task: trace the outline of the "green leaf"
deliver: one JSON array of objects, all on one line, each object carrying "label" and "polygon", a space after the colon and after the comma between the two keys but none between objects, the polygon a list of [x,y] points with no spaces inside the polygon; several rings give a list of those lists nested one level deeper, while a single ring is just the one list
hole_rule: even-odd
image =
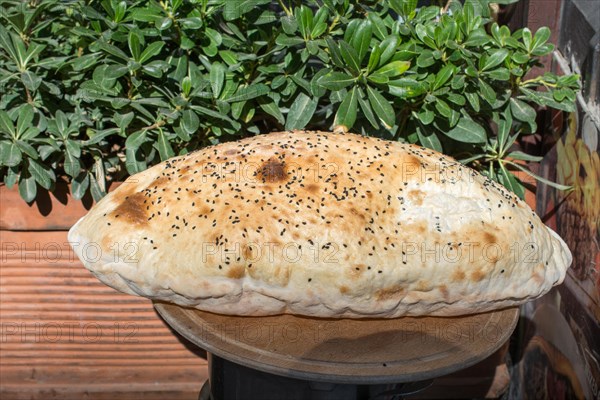
[{"label": "green leaf", "polygon": [[135,151],[136,150],[147,140],[147,135],[145,130],[141,130],[135,132],[127,137],[125,144],[126,148],[129,148]]},{"label": "green leaf", "polygon": [[81,165],[80,160],[71,153],[68,150],[65,154],[65,158],[63,168],[66,174],[73,178],[77,176],[81,171]]},{"label": "green leaf", "polygon": [[537,47],[533,50],[532,50],[531,54],[538,57],[544,56],[550,53],[554,50],[554,45],[550,43],[547,43]]},{"label": "green leaf", "polygon": [[498,126],[498,133],[497,135],[498,139],[497,141],[499,148],[498,152],[503,155],[507,147],[507,141],[510,135],[512,128],[512,124],[513,122],[510,110],[506,109],[503,115],[505,117],[499,121]]},{"label": "green leaf", "polygon": [[162,19],[161,10],[156,8],[149,7],[147,8],[135,8],[130,14],[133,19],[137,21],[150,22],[154,22],[160,18]]},{"label": "green leaf", "polygon": [[21,80],[25,87],[30,90],[32,91],[36,91],[42,82],[42,78],[41,78],[32,72],[30,71],[26,71],[21,73]]},{"label": "green leaf", "polygon": [[351,40],[351,46],[356,50],[358,57],[358,64],[360,65],[368,51],[372,37],[372,26],[370,20],[363,20],[358,27],[355,32]]},{"label": "green leaf", "polygon": [[531,57],[527,54],[519,52],[515,52],[511,57],[512,60],[519,64],[524,64],[528,62],[530,58]]},{"label": "green leaf", "polygon": [[515,98],[510,98],[510,104],[511,112],[514,117],[515,118],[520,121],[527,122],[535,121],[536,117],[536,111],[530,106],[526,103],[522,101]]},{"label": "green leaf", "polygon": [[210,72],[210,79],[213,96],[214,98],[218,98],[224,86],[225,78],[226,73],[227,69],[222,63],[217,62],[212,64]]},{"label": "green leaf", "polygon": [[30,203],[35,199],[37,192],[37,185],[35,179],[28,173],[22,171],[18,186],[19,192],[21,196],[26,202]]},{"label": "green leaf", "polygon": [[30,128],[34,117],[34,113],[33,108],[30,104],[26,104],[25,106],[21,107],[19,115],[17,121],[16,131],[17,133],[17,137],[19,137],[29,128]]},{"label": "green leaf", "polygon": [[285,125],[285,119],[280,109],[275,103],[272,99],[262,100],[262,98],[259,102],[260,108],[268,114],[274,117],[281,125]]},{"label": "green leaf", "polygon": [[364,115],[372,126],[376,129],[378,129],[379,125],[371,107],[368,101],[364,100],[364,94],[361,88],[358,86],[358,98],[357,96],[358,103]]},{"label": "green leaf", "polygon": [[42,165],[38,162],[32,159],[29,159],[29,163],[28,170],[37,183],[45,189],[50,189],[51,185],[52,186],[54,175],[48,168]]},{"label": "green leaf", "polygon": [[329,72],[318,80],[317,84],[333,91],[340,90],[353,84],[357,79],[345,73],[339,72]]},{"label": "green leaf", "polygon": [[140,59],[141,46],[140,43],[140,38],[137,32],[133,30],[129,32],[128,39],[128,44],[129,48],[134,60],[139,61]]},{"label": "green leaf", "polygon": [[427,92],[428,88],[427,85],[410,78],[400,78],[400,79],[389,81],[388,85],[389,89],[389,93],[394,96],[405,99],[406,98],[411,98],[419,96]]},{"label": "green leaf", "polygon": [[446,102],[438,98],[436,98],[435,107],[438,112],[443,116],[447,118],[451,118],[452,110]]},{"label": "green leaf", "polygon": [[499,162],[500,168],[500,173],[498,174],[501,182],[505,187],[514,193],[520,198],[523,199],[525,195],[524,187],[519,181],[511,172],[507,171],[503,164]]},{"label": "green leaf", "polygon": [[87,191],[89,187],[90,183],[90,175],[86,172],[81,172],[76,178],[72,179],[71,184],[71,191],[72,195],[75,200],[81,200]]},{"label": "green leaf", "polygon": [[334,130],[341,128],[345,132],[351,129],[354,124],[356,120],[357,114],[357,101],[358,93],[355,87],[350,92],[345,98],[339,106],[334,119]]},{"label": "green leaf", "polygon": [[298,28],[298,24],[295,18],[294,18],[290,16],[283,16],[285,17],[281,18],[282,27],[285,33],[289,35],[293,35],[296,31]]},{"label": "green leaf", "polygon": [[436,134],[434,133],[425,134],[421,128],[422,127],[416,127],[416,132],[420,143],[425,147],[441,152],[443,151],[443,149],[440,141]]},{"label": "green leaf", "polygon": [[317,100],[311,98],[302,92],[300,92],[296,97],[294,101],[290,107],[285,125],[285,130],[303,129],[310,121],[317,107]]},{"label": "green leaf", "polygon": [[559,190],[568,190],[572,189],[572,186],[563,185],[555,182],[550,181],[534,173],[528,169],[517,163],[511,162],[505,160],[505,163],[513,166],[533,177],[540,182]]},{"label": "green leaf", "polygon": [[16,51],[13,45],[13,42],[8,32],[4,27],[4,24],[0,24],[0,45],[10,56],[15,63],[19,64],[19,59]]},{"label": "green leaf", "polygon": [[484,80],[480,79],[479,80],[479,87],[482,95],[485,100],[491,105],[495,103],[497,96],[496,98],[496,93],[489,84],[487,84]]},{"label": "green leaf", "polygon": [[396,77],[403,74],[405,72],[410,68],[410,62],[406,61],[394,61],[387,64],[380,68],[373,73],[376,75],[381,75],[390,78]]},{"label": "green leaf", "polygon": [[367,17],[372,24],[373,32],[378,39],[382,40],[382,41],[388,37],[388,31],[385,23],[382,18],[375,13],[371,12],[367,14]]},{"label": "green leaf", "polygon": [[384,124],[387,129],[391,129],[394,125],[395,121],[395,113],[393,108],[387,100],[376,90],[368,86],[367,87],[367,93],[369,101],[375,113],[378,117]]},{"label": "green leaf", "polygon": [[169,141],[169,140],[164,132],[160,131],[158,134],[156,145],[155,145],[159,153],[161,160],[162,161],[166,160],[174,156],[174,152]]},{"label": "green leaf", "polygon": [[530,29],[526,27],[522,29],[522,37],[523,43],[527,52],[530,52],[532,48],[532,34]]},{"label": "green leaf", "polygon": [[144,50],[140,56],[139,61],[139,62],[143,64],[151,58],[159,54],[161,50],[165,43],[161,41],[162,42],[154,42],[147,46]]},{"label": "green leaf", "polygon": [[371,73],[379,64],[380,59],[381,55],[381,51],[378,47],[374,47],[371,52],[369,57],[367,69],[367,74]]},{"label": "green leaf", "polygon": [[342,57],[346,63],[348,67],[356,74],[358,74],[360,70],[360,64],[357,52],[346,42],[342,40],[340,43],[340,50]]},{"label": "green leaf", "polygon": [[113,21],[118,23],[122,20],[124,16],[126,11],[127,5],[125,1],[119,1],[121,2],[115,4],[114,7],[114,17]]},{"label": "green leaf", "polygon": [[483,29],[479,29],[472,32],[468,38],[468,40],[464,42],[464,45],[468,47],[481,47],[488,43],[492,39]]},{"label": "green leaf", "polygon": [[[181,84],[181,90],[183,94],[186,98],[190,94],[192,87],[192,82],[190,76],[186,76],[182,79]],[[211,82],[212,84],[212,80],[211,78]]]},{"label": "green leaf", "polygon": [[223,9],[223,18],[225,18],[225,21],[231,21],[235,20],[239,18],[245,14],[253,10],[258,6],[263,4],[267,4],[271,2],[270,0],[224,0],[225,7]]},{"label": "green leaf", "polygon": [[532,42],[531,49],[532,51],[538,48],[543,45],[547,42],[551,35],[551,32],[549,28],[544,26],[544,27],[539,28],[536,32]]},{"label": "green leaf", "polygon": [[432,65],[436,62],[433,56],[433,52],[429,50],[423,50],[417,58],[416,65],[422,68],[426,68]]},{"label": "green leaf", "polygon": [[434,114],[433,110],[429,109],[428,106],[423,106],[419,111],[418,113],[414,111],[413,110],[413,115],[424,125],[428,125],[432,123],[435,117],[435,112]]},{"label": "green leaf", "polygon": [[90,67],[96,64],[101,57],[101,53],[93,53],[84,55],[80,57],[74,58],[71,62],[72,66],[75,71],[81,71]]},{"label": "green leaf", "polygon": [[[88,173],[90,181],[90,192],[92,195],[93,199],[97,202],[101,200],[106,194],[105,190],[103,188],[93,174],[89,173]],[[104,182],[104,178],[99,181]]]},{"label": "green leaf", "polygon": [[379,65],[383,65],[387,63],[394,55],[399,43],[399,39],[395,36],[389,36],[382,41],[379,45],[379,49],[381,50],[381,54],[380,58]]},{"label": "green leaf", "polygon": [[508,69],[506,68],[500,68],[487,72],[486,75],[494,80],[507,81],[510,79],[510,73]]},{"label": "green leaf", "polygon": [[478,93],[466,92],[464,93],[471,106],[475,112],[479,112],[480,110],[480,105]]},{"label": "green leaf", "polygon": [[448,132],[444,132],[447,136],[457,141],[465,143],[485,143],[487,139],[486,131],[482,126],[471,120],[466,118],[461,118],[456,126]]},{"label": "green leaf", "polygon": [[299,27],[300,32],[302,36],[306,39],[310,39],[310,33],[313,27],[313,12],[309,7],[302,5],[299,10],[299,15],[297,16],[297,20]]},{"label": "green leaf", "polygon": [[276,44],[284,46],[292,46],[305,43],[305,39],[298,37],[291,37],[286,35],[280,34],[276,39]]},{"label": "green leaf", "polygon": [[507,154],[507,157],[509,157],[513,159],[526,161],[535,162],[539,162],[544,159],[543,158],[542,156],[535,156],[525,153],[521,151],[514,151]]},{"label": "green leaf", "polygon": [[190,110],[185,110],[183,113],[181,123],[181,128],[187,133],[191,135],[197,132],[200,125],[200,121],[196,113]]},{"label": "green leaf", "polygon": [[455,67],[451,64],[449,64],[444,67],[437,73],[434,81],[432,85],[432,91],[434,91],[442,87],[445,83],[449,81],[453,74],[455,70]]},{"label": "green leaf", "polygon": [[14,138],[16,138],[16,132],[14,124],[7,112],[3,110],[0,110],[0,132],[6,133],[11,135]]},{"label": "green leaf", "polygon": [[4,142],[0,142],[0,157],[1,165],[10,167],[19,165],[22,160],[22,153],[16,143],[12,142]]},{"label": "green leaf", "polygon": [[101,49],[110,54],[125,61],[129,61],[129,57],[127,54],[117,47],[104,41],[97,41],[98,45]]},{"label": "green leaf", "polygon": [[[38,43],[32,42],[31,42],[27,51],[27,53],[24,62],[25,64],[29,64],[29,61],[33,60],[38,55],[47,47],[46,45],[42,45]],[[38,63],[34,64],[39,66],[39,62],[36,62]]]},{"label": "green leaf", "polygon": [[327,48],[331,57],[331,59],[335,65],[341,68],[345,68],[345,65],[343,61],[342,62],[342,57],[340,49],[336,43],[329,37],[326,38]]},{"label": "green leaf", "polygon": [[269,87],[264,84],[253,84],[249,86],[243,86],[238,89],[234,95],[229,98],[225,100],[231,103],[245,101],[258,97],[262,96],[266,94],[270,91]]},{"label": "green leaf", "polygon": [[508,57],[509,51],[505,49],[496,49],[489,54],[486,58],[481,71],[487,71],[497,66],[503,62]]},{"label": "green leaf", "polygon": [[113,115],[113,119],[115,123],[120,130],[123,130],[130,124],[134,117],[134,113],[132,112],[127,113],[123,114],[118,114],[120,113],[116,112]]},{"label": "green leaf", "polygon": [[184,18],[178,19],[178,21],[184,29],[195,30],[196,30],[200,29],[203,25],[203,21],[201,18],[197,17],[192,17],[188,18]]},{"label": "green leaf", "polygon": [[19,139],[16,143],[20,150],[32,159],[37,160],[39,157],[38,151],[32,146],[26,142]]}]

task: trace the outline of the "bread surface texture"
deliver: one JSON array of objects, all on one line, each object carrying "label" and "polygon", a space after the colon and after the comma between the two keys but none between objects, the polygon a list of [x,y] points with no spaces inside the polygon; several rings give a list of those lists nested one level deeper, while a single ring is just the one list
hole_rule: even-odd
[{"label": "bread surface texture", "polygon": [[99,202],[69,232],[69,242],[86,267],[103,282],[119,291],[218,313],[253,316],[289,313],[317,317],[350,317],[455,316],[514,306],[538,297],[563,281],[572,256],[559,236],[544,225],[527,204],[500,185],[444,155],[422,147],[351,134],[293,131],[274,133],[216,145],[166,161],[133,176]]}]

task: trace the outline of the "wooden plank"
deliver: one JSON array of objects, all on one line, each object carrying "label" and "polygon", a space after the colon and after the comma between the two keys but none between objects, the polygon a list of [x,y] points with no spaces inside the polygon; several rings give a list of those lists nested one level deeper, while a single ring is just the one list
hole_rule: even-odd
[{"label": "wooden plank", "polygon": [[[112,399],[116,398],[173,399],[196,399],[207,374],[206,360],[199,355],[203,354],[175,334],[156,313],[150,301],[144,298],[123,294],[103,284],[83,266],[69,247],[66,230],[48,231],[14,231],[0,230],[0,342],[2,347],[0,361],[0,399]],[[7,210],[2,197],[2,213],[6,216]],[[55,222],[51,228],[62,227]]]},{"label": "wooden plank", "polygon": [[207,378],[207,369],[202,365],[191,365],[185,368],[177,365],[161,365],[158,369],[156,365],[114,366],[99,367],[91,366],[84,368],[69,366],[63,366],[59,368],[55,366],[23,366],[12,367],[7,371],[3,371],[4,380],[0,389],[0,398],[17,400],[58,399],[68,400],[95,399],[99,400],[118,399],[156,399],[191,400],[196,399],[202,385]]},{"label": "wooden plank", "polygon": [[[55,193],[49,193],[41,190],[32,204],[27,204],[19,195],[16,185],[9,190],[4,184],[0,185],[0,220],[0,230],[32,231],[37,230],[41,231],[50,230],[67,230],[80,218],[84,216],[93,204],[92,198],[85,198],[81,201],[74,200],[69,191],[69,187],[63,182],[57,182]],[[111,191],[120,186],[118,182],[109,187]]]}]

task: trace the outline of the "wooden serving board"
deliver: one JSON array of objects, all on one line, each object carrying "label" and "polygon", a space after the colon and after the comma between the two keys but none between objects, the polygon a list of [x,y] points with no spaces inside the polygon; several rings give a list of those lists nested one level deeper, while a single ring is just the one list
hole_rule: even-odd
[{"label": "wooden serving board", "polygon": [[387,319],[320,319],[289,315],[282,315],[263,317],[245,317],[222,315],[158,302],[153,304],[158,312],[172,328],[195,344],[209,352],[235,363],[267,372],[299,379],[344,383],[362,384],[399,383],[431,379],[468,367],[489,356],[508,340],[516,325],[519,313],[518,308],[459,317],[427,317]]}]

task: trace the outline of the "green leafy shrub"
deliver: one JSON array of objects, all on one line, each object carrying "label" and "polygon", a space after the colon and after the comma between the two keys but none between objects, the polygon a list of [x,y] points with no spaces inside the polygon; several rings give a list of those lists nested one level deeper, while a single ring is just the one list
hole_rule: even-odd
[{"label": "green leafy shrub", "polygon": [[80,198],[89,191],[97,199],[103,196],[107,179],[121,179],[177,154],[183,154],[214,143],[282,129],[332,129],[356,132],[419,144],[450,154],[492,177],[522,196],[524,189],[509,169],[520,168],[513,160],[537,161],[536,157],[510,149],[520,135],[536,132],[535,105],[573,111],[578,76],[543,75],[532,79],[525,78],[540,57],[553,51],[547,27],[533,34],[526,28],[512,33],[505,27],[490,22],[484,0],[469,2],[463,7],[454,1],[448,10],[433,6],[416,9],[416,0],[364,1],[337,0],[297,1],[243,0],[84,1],[32,0],[28,1],[3,1],[0,11],[0,173],[7,186],[17,184],[24,200],[33,201],[39,187],[52,190],[57,179],[71,180],[73,197]]}]

